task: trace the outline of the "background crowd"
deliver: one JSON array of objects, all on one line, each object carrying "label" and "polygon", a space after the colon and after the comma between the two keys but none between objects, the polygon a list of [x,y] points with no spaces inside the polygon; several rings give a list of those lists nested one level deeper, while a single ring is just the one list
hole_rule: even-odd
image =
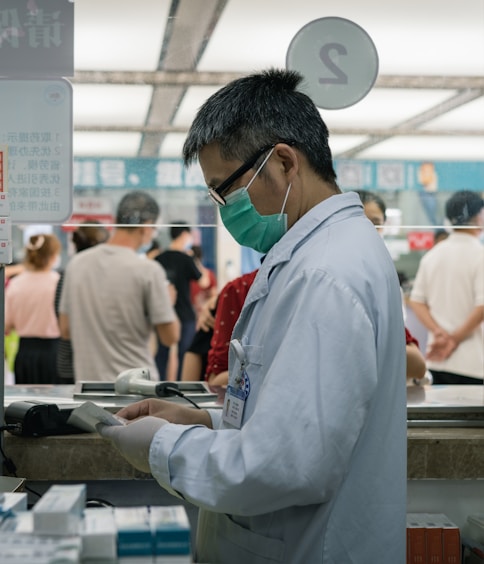
[{"label": "background crowd", "polygon": [[[154,227],[159,213],[158,204],[147,194],[133,191],[119,203],[117,228],[111,230],[88,219],[71,233],[74,255],[85,254],[85,259],[70,258],[65,268],[60,266],[61,242],[55,235],[47,232],[30,236],[25,243],[22,263],[6,266],[5,319],[6,382],[20,384],[72,384],[77,380],[114,380],[121,370],[142,364],[150,367],[152,378],[164,380],[206,380],[211,386],[226,386],[228,377],[228,349],[233,328],[258,269],[243,273],[219,289],[216,273],[204,265],[201,245],[195,244],[193,229],[183,220],[173,221],[169,233],[171,242],[163,249]],[[448,198],[445,209],[448,226],[434,232],[434,247],[422,257],[415,280],[409,283],[404,273],[398,273],[403,285],[402,306],[405,322],[409,311],[414,322],[405,328],[408,384],[473,384],[484,380],[484,246],[480,238],[484,222],[483,199],[477,192],[459,191]],[[386,202],[377,192],[358,190],[366,215],[385,238]],[[61,299],[66,273],[72,271],[63,303]]]}]

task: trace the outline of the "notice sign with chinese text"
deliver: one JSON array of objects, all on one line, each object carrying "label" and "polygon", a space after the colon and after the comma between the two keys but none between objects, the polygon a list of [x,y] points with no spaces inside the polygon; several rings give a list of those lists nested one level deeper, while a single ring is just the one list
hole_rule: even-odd
[{"label": "notice sign with chinese text", "polygon": [[0,76],[9,77],[63,77],[74,76],[74,42],[73,38],[74,28],[74,4],[72,0],[0,0]]},{"label": "notice sign with chinese text", "polygon": [[10,212],[12,223],[62,223],[70,217],[72,210],[72,86],[66,79],[42,80],[18,80],[0,79],[0,146],[7,146],[8,168],[4,164],[4,190],[9,193]]}]

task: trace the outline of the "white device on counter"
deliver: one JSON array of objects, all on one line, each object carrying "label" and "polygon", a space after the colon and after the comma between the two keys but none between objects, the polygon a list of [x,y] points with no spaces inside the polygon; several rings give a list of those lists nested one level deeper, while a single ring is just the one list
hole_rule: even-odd
[{"label": "white device on counter", "polygon": [[150,378],[150,373],[149,368],[144,367],[125,370],[118,375],[115,382],[115,390],[116,394],[124,395],[127,394],[135,394],[153,396],[157,396],[157,388],[160,383],[159,381],[152,381]]}]

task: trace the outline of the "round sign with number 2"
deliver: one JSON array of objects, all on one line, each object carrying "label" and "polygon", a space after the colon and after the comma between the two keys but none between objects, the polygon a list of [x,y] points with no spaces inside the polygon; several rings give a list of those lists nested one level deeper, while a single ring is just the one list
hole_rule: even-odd
[{"label": "round sign with number 2", "polygon": [[378,54],[372,39],[360,26],[349,20],[337,17],[328,17],[311,21],[298,31],[292,40],[287,51],[286,62],[287,69],[300,72],[305,77],[305,83],[302,88],[311,98],[318,107],[325,109],[339,109],[351,106],[366,96],[375,83],[378,73]]}]

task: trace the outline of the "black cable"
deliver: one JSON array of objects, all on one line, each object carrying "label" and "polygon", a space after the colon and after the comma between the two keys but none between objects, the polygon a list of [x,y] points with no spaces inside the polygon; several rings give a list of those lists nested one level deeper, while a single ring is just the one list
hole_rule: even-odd
[{"label": "black cable", "polygon": [[198,404],[188,397],[182,392],[177,388],[175,386],[165,385],[163,388],[164,395],[167,396],[171,395],[175,395],[182,398],[190,403],[195,407],[198,409],[202,409]]},{"label": "black cable", "polygon": [[0,452],[3,458],[3,464],[8,472],[14,476],[15,477],[17,477],[16,471],[16,467],[14,463],[11,459],[7,457],[4,451],[3,447],[0,442]]},{"label": "black cable", "polygon": [[34,490],[28,486],[26,485],[24,485],[25,489],[29,492],[33,494],[39,498],[39,500],[42,496],[43,495]]},{"label": "black cable", "polygon": [[[12,475],[17,478],[17,469],[15,464],[12,459],[7,456],[3,448],[2,442],[0,440],[0,453],[3,459],[3,464],[8,472]],[[13,431],[18,430],[21,425],[19,424],[9,424],[0,427],[0,432],[7,431]],[[36,491],[24,484],[25,491],[26,490],[40,498],[42,495]]]},{"label": "black cable", "polygon": [[[2,441],[0,441],[0,452],[2,456],[3,460],[3,464],[8,472],[17,478],[16,471],[16,467],[13,461],[8,457],[6,455],[4,451]],[[18,430],[18,425],[14,424],[10,424],[8,425],[4,425],[0,427],[0,432],[7,431],[13,431]]]},{"label": "black cable", "polygon": [[114,507],[114,504],[106,500],[99,498],[90,498],[86,500],[86,507],[90,508],[103,507]]}]

